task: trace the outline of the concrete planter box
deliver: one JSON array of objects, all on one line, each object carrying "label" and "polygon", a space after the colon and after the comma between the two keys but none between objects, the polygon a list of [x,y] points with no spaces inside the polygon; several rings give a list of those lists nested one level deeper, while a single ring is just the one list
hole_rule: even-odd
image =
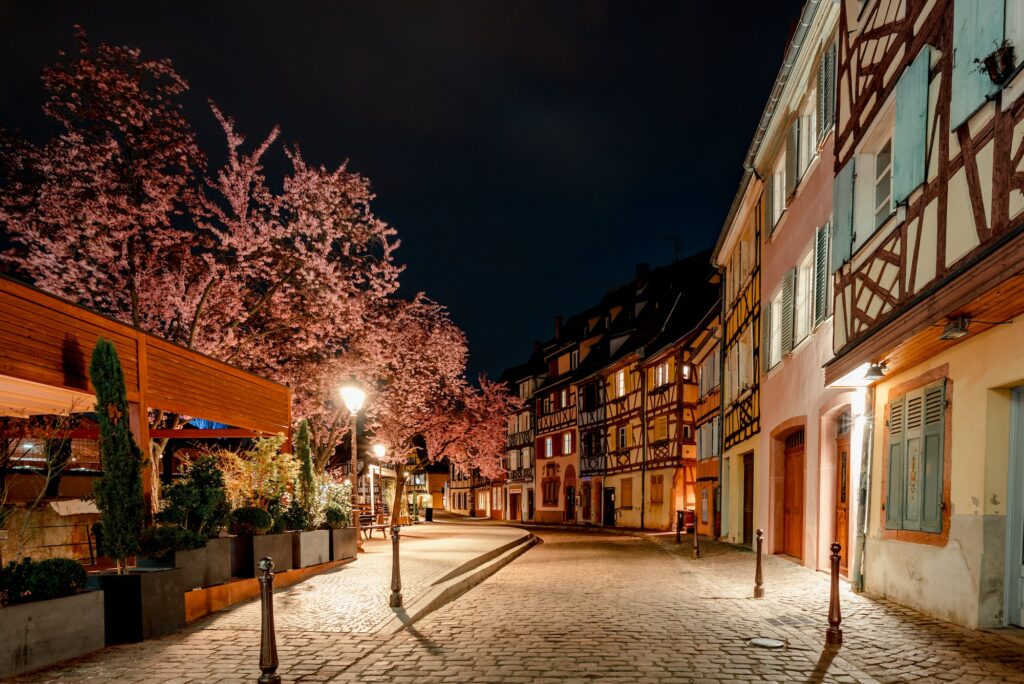
[{"label": "concrete planter box", "polygon": [[69,597],[19,604],[0,609],[0,678],[12,677],[21,673],[45,667],[104,648],[104,594],[99,591],[91,591]]},{"label": "concrete planter box", "polygon": [[89,575],[88,586],[102,589],[105,618],[105,640],[107,645],[130,642],[136,642],[173,633],[185,626],[183,569],[156,569],[138,568],[127,574],[104,573]]},{"label": "concrete planter box", "polygon": [[275,572],[285,571],[293,568],[292,559],[293,533],[281,533],[265,535],[230,537],[231,553],[231,573],[233,577],[245,578],[259,576],[257,564],[260,558],[268,556],[273,559]]},{"label": "concrete planter box", "polygon": [[175,552],[161,558],[140,557],[138,561],[139,567],[150,568],[179,568],[183,570],[182,581],[185,591],[223,583],[231,580],[231,538],[216,538],[208,540],[206,547],[193,550]]},{"label": "concrete planter box", "polygon": [[292,560],[294,569],[303,568],[328,562],[330,558],[330,532],[325,530],[293,532]]},{"label": "concrete planter box", "polygon": [[331,543],[331,560],[337,561],[356,557],[357,553],[357,542],[356,529],[352,527],[333,529],[329,530]]}]

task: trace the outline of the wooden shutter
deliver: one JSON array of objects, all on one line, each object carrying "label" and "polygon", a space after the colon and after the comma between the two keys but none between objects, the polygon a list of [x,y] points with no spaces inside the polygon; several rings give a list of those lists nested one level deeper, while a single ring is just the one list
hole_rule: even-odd
[{"label": "wooden shutter", "polygon": [[832,250],[831,268],[834,272],[850,259],[853,240],[853,219],[854,181],[855,159],[851,158],[840,171],[834,180]]},{"label": "wooden shutter", "polygon": [[792,352],[794,337],[794,301],[796,268],[789,270],[784,277],[782,295],[781,330],[781,349],[780,357]]},{"label": "wooden shutter", "polygon": [[774,172],[769,168],[765,179],[763,195],[764,217],[764,225],[767,226],[766,236],[771,235],[774,229]]},{"label": "wooden shutter", "polygon": [[835,69],[835,47],[833,43],[824,53],[819,64],[817,83],[818,143],[820,143],[832,128],[834,121]]},{"label": "wooden shutter", "polygon": [[930,49],[925,45],[901,76],[896,85],[895,127],[892,146],[893,162],[893,203],[898,204],[903,203],[913,191],[925,182],[925,159],[929,98]]},{"label": "wooden shutter", "polygon": [[800,120],[798,116],[791,124],[786,145],[786,152],[785,169],[786,177],[785,181],[786,193],[787,198],[794,192],[796,187],[800,170],[799,163],[799,150]]},{"label": "wooden shutter", "polygon": [[815,254],[814,311],[814,319],[816,324],[822,322],[827,317],[829,304],[828,299],[828,286],[832,273],[829,267],[829,242],[830,224],[826,224],[817,229],[815,243]]},{"label": "wooden shutter", "polygon": [[944,443],[946,402],[945,397],[945,379],[924,388],[924,414],[923,445],[921,459],[921,503],[920,526],[921,531],[938,533],[942,532],[942,511],[944,499]]},{"label": "wooden shutter", "polygon": [[902,520],[903,498],[903,479],[904,465],[903,452],[905,440],[905,396],[901,396],[889,403],[889,426],[887,484],[887,491],[885,511],[885,527],[889,529],[900,529]]},{"label": "wooden shutter", "polygon": [[950,108],[950,131],[954,130],[970,118],[998,89],[990,80],[984,68],[979,68],[980,63],[1002,43],[1004,31],[1005,15],[1004,2],[989,0],[954,0],[953,17],[953,52],[952,92]]},{"label": "wooden shutter", "polygon": [[922,500],[922,473],[924,401],[923,390],[908,392],[905,398],[905,439],[903,452],[904,460],[903,476],[904,480],[903,493],[903,505],[901,527],[907,530],[920,530],[920,524]]},{"label": "wooden shutter", "polygon": [[771,354],[770,350],[771,328],[771,302],[766,302],[763,307],[761,319],[760,323],[761,327],[761,344],[759,352],[760,365],[762,374],[767,373],[771,366]]}]

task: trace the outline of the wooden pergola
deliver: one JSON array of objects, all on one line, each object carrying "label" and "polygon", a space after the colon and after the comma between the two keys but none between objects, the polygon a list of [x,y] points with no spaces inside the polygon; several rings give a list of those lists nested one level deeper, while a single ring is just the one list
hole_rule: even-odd
[{"label": "wooden pergola", "polygon": [[[91,411],[94,405],[94,391],[88,379],[88,365],[97,339],[102,336],[114,342],[124,371],[133,432],[143,452],[149,454],[150,438],[189,438],[246,437],[283,433],[290,437],[291,393],[287,387],[207,357],[5,277],[0,277],[0,415],[21,417]],[[163,430],[150,432],[147,417],[150,409],[214,421],[230,427],[218,430]],[[149,473],[144,478],[149,496],[153,478]]]}]

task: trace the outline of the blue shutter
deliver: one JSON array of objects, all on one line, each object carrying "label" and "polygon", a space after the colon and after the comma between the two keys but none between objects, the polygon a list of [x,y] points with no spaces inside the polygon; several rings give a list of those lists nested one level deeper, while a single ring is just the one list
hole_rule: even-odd
[{"label": "blue shutter", "polygon": [[1000,45],[1003,39],[1005,6],[1001,0],[954,0],[953,21],[953,41],[954,55],[950,117],[951,131],[959,127],[999,89],[992,83],[980,62]]},{"label": "blue shutter", "polygon": [[895,130],[893,140],[893,200],[896,205],[904,202],[914,190],[925,182],[925,159],[929,96],[930,49],[926,45],[901,76],[896,86]]},{"label": "blue shutter", "polygon": [[908,392],[905,398],[905,437],[903,453],[904,463],[903,473],[904,485],[902,490],[903,502],[901,525],[904,530],[921,530],[921,514],[923,495],[922,479],[923,465],[923,390]]},{"label": "blue shutter", "polygon": [[794,343],[794,309],[796,269],[792,268],[784,275],[782,294],[781,331],[781,343],[780,358],[788,354],[792,351]]},{"label": "blue shutter", "polygon": [[905,437],[904,425],[905,411],[905,397],[902,396],[890,402],[888,424],[889,430],[887,476],[887,488],[885,508],[885,528],[890,529],[900,529],[902,520],[903,498],[903,478],[904,466],[903,453]]},{"label": "blue shutter", "polygon": [[855,159],[851,158],[835,177],[833,200],[834,204],[833,213],[832,257],[831,267],[834,272],[850,259],[853,239],[853,223],[854,177]]},{"label": "blue shutter", "polygon": [[938,533],[942,532],[942,517],[944,478],[945,387],[945,380],[927,386],[924,390],[924,419],[921,473],[921,502],[920,527],[922,531]]}]

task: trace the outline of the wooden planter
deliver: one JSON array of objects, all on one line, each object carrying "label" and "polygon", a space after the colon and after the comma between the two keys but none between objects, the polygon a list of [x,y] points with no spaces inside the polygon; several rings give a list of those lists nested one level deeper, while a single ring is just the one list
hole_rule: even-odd
[{"label": "wooden planter", "polygon": [[205,547],[193,550],[175,552],[161,558],[140,557],[138,561],[139,567],[150,568],[179,568],[183,570],[182,581],[185,591],[219,584],[229,581],[232,573],[231,558],[231,537],[210,539]]},{"label": "wooden planter", "polygon": [[336,561],[357,557],[357,541],[356,530],[353,526],[345,528],[338,528],[329,530],[331,543],[331,560]]},{"label": "wooden planter", "polygon": [[279,572],[292,569],[293,565],[292,559],[293,533],[286,533],[251,536],[238,536],[230,537],[231,553],[231,573],[233,577],[245,578],[259,576],[257,564],[260,558],[268,556],[274,561],[274,571]]},{"label": "wooden planter", "polygon": [[89,575],[88,586],[102,589],[105,619],[104,635],[107,645],[130,642],[136,642],[172,633],[185,626],[183,569],[152,569],[140,568],[123,575],[107,572]]},{"label": "wooden planter", "polygon": [[91,591],[69,597],[19,604],[0,609],[0,678],[12,677],[21,673],[49,666],[65,660],[78,657],[103,648],[104,644],[104,593],[99,591]]},{"label": "wooden planter", "polygon": [[307,531],[293,532],[292,562],[293,568],[298,569],[324,563],[330,561],[330,530]]}]

